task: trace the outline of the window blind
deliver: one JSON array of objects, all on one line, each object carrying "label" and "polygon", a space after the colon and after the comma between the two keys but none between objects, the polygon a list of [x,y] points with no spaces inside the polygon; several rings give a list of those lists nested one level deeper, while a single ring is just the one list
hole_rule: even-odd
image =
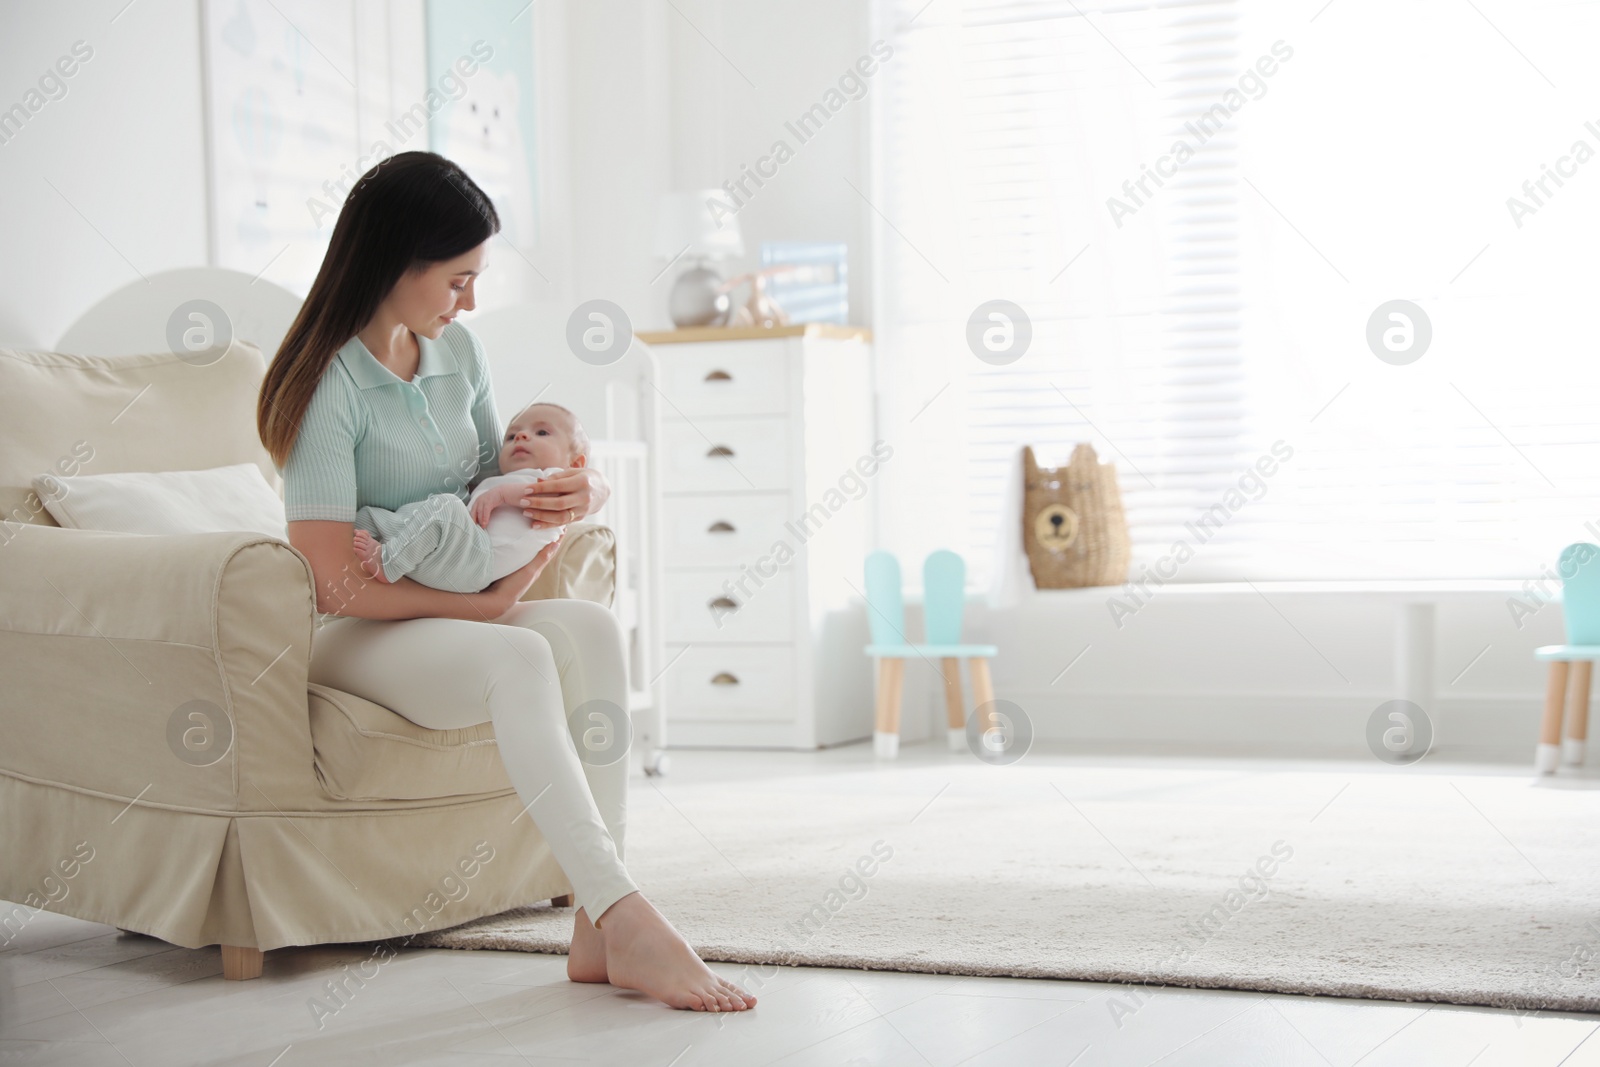
[{"label": "window blind", "polygon": [[[883,542],[912,562],[937,546],[964,552],[972,582],[983,586],[998,527],[1003,475],[1022,443],[1053,464],[1084,440],[1117,467],[1135,552],[1134,577],[1155,564],[1182,581],[1282,578],[1519,576],[1546,568],[1569,540],[1600,539],[1600,378],[1586,322],[1599,272],[1573,224],[1599,233],[1600,163],[1594,165],[1593,194],[1578,192],[1582,174],[1517,228],[1505,199],[1585,135],[1580,104],[1564,104],[1531,64],[1551,67],[1568,93],[1596,79],[1574,44],[1596,29],[1595,4],[1539,4],[1536,18],[1495,26],[1438,5],[1296,14],[1253,0],[1136,3],[877,0],[874,29],[896,48],[873,92],[873,183],[861,192],[876,220],[877,365],[881,432],[897,450],[876,487]],[[1028,350],[1012,363],[985,362],[967,346],[967,316],[996,298],[1020,305],[1033,328]],[[1368,318],[1395,298],[1414,301],[1434,331],[1428,349],[1412,364],[1386,362],[1368,346]],[[1396,42],[1424,36],[1435,43],[1423,61]]]}]

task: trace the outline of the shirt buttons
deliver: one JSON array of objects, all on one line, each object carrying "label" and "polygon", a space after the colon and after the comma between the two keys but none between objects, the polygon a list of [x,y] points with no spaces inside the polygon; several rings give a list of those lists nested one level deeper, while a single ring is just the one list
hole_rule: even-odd
[{"label": "shirt buttons", "polygon": [[444,451],[444,446],[436,444],[434,447],[436,452],[441,453]]},{"label": "shirt buttons", "polygon": [[419,418],[418,422],[420,426],[427,427],[429,424],[428,419],[424,418]]}]

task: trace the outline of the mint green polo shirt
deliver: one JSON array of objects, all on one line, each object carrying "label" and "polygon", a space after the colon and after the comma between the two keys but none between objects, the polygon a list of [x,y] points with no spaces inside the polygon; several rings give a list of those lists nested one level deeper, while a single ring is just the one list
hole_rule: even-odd
[{"label": "mint green polo shirt", "polygon": [[464,324],[452,321],[435,341],[419,334],[420,360],[414,379],[405,382],[376,359],[357,336],[350,339],[329,364],[309,404],[286,464],[277,468],[284,481],[285,521],[322,520],[354,522],[359,508],[373,506],[391,510],[437,493],[455,493],[464,503],[479,480],[500,473],[498,461],[503,431],[495,407],[488,361],[480,341]]}]

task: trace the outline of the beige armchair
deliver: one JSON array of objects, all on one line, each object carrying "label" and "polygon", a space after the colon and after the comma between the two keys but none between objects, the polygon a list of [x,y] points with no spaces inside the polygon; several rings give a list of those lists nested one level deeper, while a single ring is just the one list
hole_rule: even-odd
[{"label": "beige armchair", "polygon": [[[250,461],[282,485],[254,430],[255,401],[266,362],[255,347],[237,343],[209,366],[168,354],[107,358],[0,349],[0,756],[0,898],[138,931],[187,948],[221,945],[226,978],[258,976],[263,952],[286,946],[381,939],[435,929],[547,899],[566,905],[572,888],[503,771],[490,724],[450,731],[427,730],[363,698],[307,682],[307,658],[316,617],[310,565],[287,541],[250,532],[140,535],[59,528],[29,487],[33,475],[197,469]],[[609,605],[614,596],[615,538],[606,526],[576,523],[526,599],[576,596]],[[31,912],[0,913],[0,941]]]}]

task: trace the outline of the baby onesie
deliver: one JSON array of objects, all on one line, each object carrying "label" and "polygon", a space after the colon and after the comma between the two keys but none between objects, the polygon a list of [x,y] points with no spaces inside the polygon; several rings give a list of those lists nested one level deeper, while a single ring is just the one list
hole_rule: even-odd
[{"label": "baby onesie", "polygon": [[528,484],[560,472],[560,468],[517,470],[483,479],[464,502],[452,493],[438,493],[392,510],[369,506],[359,509],[354,524],[382,541],[381,564],[385,576],[392,582],[407,576],[423,585],[455,592],[476,592],[529,562],[539,550],[559,537],[565,526],[533,528],[520,506],[501,506],[491,515],[487,530],[472,520],[471,506],[484,492],[506,484]]}]

